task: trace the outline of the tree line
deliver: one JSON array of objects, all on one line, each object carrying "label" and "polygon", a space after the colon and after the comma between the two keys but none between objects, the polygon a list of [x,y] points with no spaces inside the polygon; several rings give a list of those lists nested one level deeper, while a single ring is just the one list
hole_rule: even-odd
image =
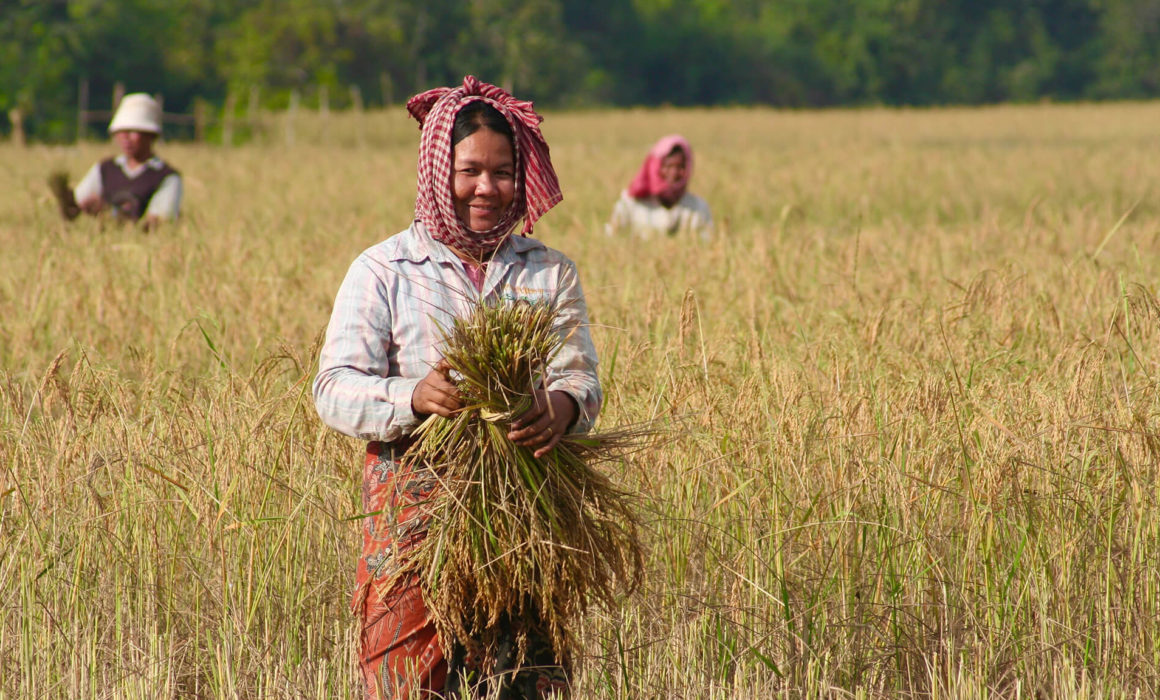
[{"label": "tree line", "polygon": [[0,124],[10,109],[21,109],[29,135],[40,140],[65,140],[75,136],[78,84],[87,80],[93,95],[108,95],[119,80],[130,90],[163,93],[167,110],[187,111],[198,98],[221,107],[227,96],[260,90],[263,107],[284,108],[293,92],[327,87],[338,97],[355,85],[370,104],[400,102],[417,91],[458,81],[466,72],[509,88],[543,106],[710,105],[759,104],[782,106],[983,104],[1003,101],[1133,99],[1160,95],[1160,0],[183,0],[0,0]]}]

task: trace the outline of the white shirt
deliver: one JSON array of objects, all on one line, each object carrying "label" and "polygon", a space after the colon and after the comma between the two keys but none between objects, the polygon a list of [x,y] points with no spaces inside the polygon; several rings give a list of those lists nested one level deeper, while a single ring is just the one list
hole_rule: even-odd
[{"label": "white shirt", "polygon": [[666,207],[655,197],[640,199],[630,196],[627,191],[623,191],[613,210],[611,219],[605,227],[608,235],[626,232],[647,240],[653,235],[674,235],[684,232],[697,233],[705,242],[712,237],[713,225],[710,209],[705,200],[687,191],[672,207]]},{"label": "white shirt", "polygon": [[504,241],[488,264],[482,290],[476,291],[461,262],[448,247],[433,240],[420,222],[414,222],[410,228],[366,250],[355,260],[339,290],[320,355],[319,370],[313,384],[314,403],[322,421],[339,432],[362,439],[391,442],[411,433],[420,423],[410,404],[415,387],[441,357],[440,326],[449,328],[455,318],[465,316],[475,299],[536,300],[555,299],[560,308],[563,346],[549,364],[545,389],[566,391],[576,402],[580,412],[574,431],[588,431],[596,417],[602,401],[595,350],[589,333],[587,310],[575,266],[566,256],[533,238],[512,235]]},{"label": "white shirt", "polygon": [[[183,190],[180,174],[174,173],[165,177],[150,200],[142,217],[154,215],[164,219],[174,220],[178,217]],[[93,197],[100,198],[103,193],[103,186],[100,174],[100,162],[93,165],[74,189],[74,195],[78,203]],[[128,178],[133,179],[145,172],[146,168],[160,169],[165,165],[157,155],[135,168],[129,168],[126,155],[122,154],[115,157],[114,161]]]}]

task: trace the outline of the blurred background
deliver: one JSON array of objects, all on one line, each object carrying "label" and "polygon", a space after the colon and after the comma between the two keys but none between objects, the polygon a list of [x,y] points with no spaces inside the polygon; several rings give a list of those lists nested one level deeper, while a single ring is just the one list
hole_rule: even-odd
[{"label": "blurred background", "polygon": [[930,105],[1152,98],[1160,91],[1160,0],[566,0],[187,0],[1,0],[0,5],[0,133],[51,143],[101,135],[119,88],[162,95],[175,138],[246,139],[246,132],[228,126],[228,118],[299,107],[323,111],[397,104],[419,90],[455,82],[468,72],[536,101],[540,107],[770,105],[784,107],[847,105]]}]

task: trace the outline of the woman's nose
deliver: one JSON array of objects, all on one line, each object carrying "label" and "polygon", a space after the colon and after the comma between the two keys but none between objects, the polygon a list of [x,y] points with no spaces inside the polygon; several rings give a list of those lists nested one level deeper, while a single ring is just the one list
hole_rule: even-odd
[{"label": "woman's nose", "polygon": [[494,180],[488,173],[481,174],[476,183],[476,194],[490,194],[496,191],[496,188]]}]

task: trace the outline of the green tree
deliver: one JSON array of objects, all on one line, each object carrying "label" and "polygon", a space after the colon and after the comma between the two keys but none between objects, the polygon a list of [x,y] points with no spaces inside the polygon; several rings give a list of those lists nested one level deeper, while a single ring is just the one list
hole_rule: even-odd
[{"label": "green tree", "polygon": [[195,95],[213,95],[216,76],[204,47],[205,39],[220,16],[217,5],[209,0],[200,0],[179,4],[155,0],[22,0],[0,9],[0,109],[19,106],[29,112],[29,129],[42,139],[58,140],[71,137],[75,132],[78,85],[81,80],[89,82],[94,107],[103,107],[104,96],[111,95],[114,83],[123,82],[128,90],[165,94],[167,109],[184,110]]},{"label": "green tree", "polygon": [[498,84],[522,96],[538,99],[566,98],[569,88],[582,79],[584,55],[581,45],[569,37],[564,25],[562,8],[558,0],[475,0],[467,4],[467,14],[451,53],[453,74],[446,76],[450,82],[456,82],[465,74],[474,74],[481,79]]},{"label": "green tree", "polygon": [[11,107],[23,108],[30,133],[40,139],[67,139],[74,131],[78,80],[89,81],[94,107],[101,108],[117,80],[133,90],[164,93],[169,111],[185,111],[197,96],[220,104],[227,94],[258,87],[270,107],[284,106],[291,91],[329,86],[332,102],[340,108],[352,83],[369,98],[389,91],[394,100],[437,85],[455,84],[468,72],[546,104],[703,104],[762,103],[782,105],[986,103],[1008,100],[1153,97],[1160,93],[1160,0],[665,0],[185,0],[7,0],[0,3],[0,124]]},{"label": "green tree", "polygon": [[1097,76],[1087,93],[1092,97],[1143,98],[1160,96],[1160,0],[1107,0],[1100,4],[1103,10],[1099,19],[1098,46],[1091,61]]},{"label": "green tree", "polygon": [[44,138],[61,139],[69,137],[74,123],[67,119],[70,105],[74,105],[77,81],[76,58],[81,42],[69,19],[67,3],[62,0],[47,2],[22,0],[4,8],[0,13],[0,112],[6,120],[7,111],[16,107],[26,112],[26,129]]}]

